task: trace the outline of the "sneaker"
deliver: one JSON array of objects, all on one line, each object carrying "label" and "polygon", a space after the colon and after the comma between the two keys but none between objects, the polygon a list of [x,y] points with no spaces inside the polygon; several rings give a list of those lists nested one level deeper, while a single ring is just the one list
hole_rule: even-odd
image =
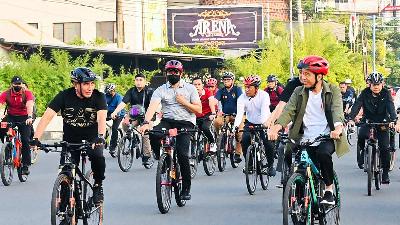
[{"label": "sneaker", "polygon": [[93,188],[93,201],[95,205],[97,205],[101,204],[104,200],[104,195],[102,186],[103,185],[95,184]]},{"label": "sneaker", "polygon": [[142,164],[144,165],[148,165],[149,163],[149,161],[150,157],[148,156],[143,155],[142,158]]},{"label": "sneaker", "polygon": [[[253,168],[249,168],[249,170],[248,174],[253,174],[254,171]],[[246,173],[246,169],[247,168],[243,167],[242,171],[245,175]]]},{"label": "sneaker", "polygon": [[116,152],[115,149],[116,148],[111,148],[110,146],[109,152],[111,156],[114,156]]},{"label": "sneaker", "polygon": [[181,195],[181,200],[191,200],[191,197],[190,190],[185,188],[185,189],[182,190]]},{"label": "sneaker", "polygon": [[335,200],[332,192],[330,191],[325,191],[324,195],[322,199],[321,204],[333,205],[335,204]]},{"label": "sneaker", "polygon": [[389,176],[388,171],[383,171],[382,176],[382,184],[389,184],[390,183],[390,179]]},{"label": "sneaker", "polygon": [[21,170],[22,175],[29,175],[30,174],[29,167],[30,166],[24,166],[26,165],[22,166],[22,172]]},{"label": "sneaker", "polygon": [[235,163],[238,163],[239,164],[242,160],[239,154],[235,154],[234,157]]},{"label": "sneaker", "polygon": [[273,177],[276,175],[276,171],[273,165],[271,166],[269,166],[268,169],[268,174],[267,172],[268,176]]},{"label": "sneaker", "polygon": [[217,151],[217,147],[215,143],[211,143],[210,146],[210,152],[211,154],[215,154]]}]

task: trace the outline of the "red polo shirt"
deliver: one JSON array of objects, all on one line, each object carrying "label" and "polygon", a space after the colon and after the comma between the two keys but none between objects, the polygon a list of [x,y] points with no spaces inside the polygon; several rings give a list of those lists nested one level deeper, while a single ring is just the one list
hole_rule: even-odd
[{"label": "red polo shirt", "polygon": [[[2,104],[6,103],[7,105],[7,113],[8,115],[17,116],[24,116],[28,115],[27,110],[26,103],[23,102],[23,98],[22,95],[23,90],[18,93],[15,93],[12,89],[10,97],[10,103],[6,102],[7,100],[7,94],[8,90],[5,91],[0,94],[0,104]],[[34,97],[31,91],[25,89],[25,93],[26,101],[34,100]]]},{"label": "red polo shirt", "polygon": [[211,109],[209,105],[209,98],[213,96],[211,92],[207,89],[203,89],[203,93],[200,95],[200,99],[202,104],[202,113],[196,113],[196,117],[199,118],[204,117],[206,114],[211,113]]}]

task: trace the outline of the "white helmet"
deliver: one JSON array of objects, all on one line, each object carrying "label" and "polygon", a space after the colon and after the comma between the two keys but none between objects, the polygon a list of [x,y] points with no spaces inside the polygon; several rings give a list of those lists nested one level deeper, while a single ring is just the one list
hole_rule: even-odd
[{"label": "white helmet", "polygon": [[346,79],[345,82],[347,84],[352,84],[352,83],[351,79]]}]

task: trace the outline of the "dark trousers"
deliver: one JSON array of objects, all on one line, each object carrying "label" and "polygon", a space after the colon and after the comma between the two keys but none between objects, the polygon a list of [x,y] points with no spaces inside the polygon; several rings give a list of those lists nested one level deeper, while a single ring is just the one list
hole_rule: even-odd
[{"label": "dark trousers", "polygon": [[[177,153],[177,157],[181,172],[182,178],[182,189],[190,189],[191,183],[191,175],[190,169],[189,158],[190,144],[191,134],[187,133],[182,133],[177,136],[175,146]],[[161,130],[162,128],[169,129],[175,128],[180,129],[184,128],[185,129],[193,129],[193,125],[189,122],[182,123],[178,121],[167,119],[162,119],[158,125],[153,128],[153,130]],[[161,140],[164,137],[161,135],[151,134],[149,135],[151,147],[154,153],[157,160],[158,160],[160,156]]]},{"label": "dark trousers", "polygon": [[[22,148],[22,164],[27,166],[31,165],[31,156],[29,142],[31,137],[32,125],[20,124],[18,127],[21,136]],[[16,116],[8,115],[6,120],[10,122],[23,122],[23,123],[27,120],[28,116]]]},{"label": "dark trousers", "polygon": [[115,149],[117,145],[118,137],[118,128],[123,118],[122,118],[119,117],[114,120],[113,121],[112,127],[112,131],[110,143],[110,149]]},{"label": "dark trousers", "polygon": [[207,138],[210,144],[211,143],[215,143],[215,139],[213,133],[211,131],[211,125],[212,121],[209,120],[208,115],[205,116],[201,118],[197,118],[196,123],[199,128],[204,134]]},{"label": "dark trousers", "polygon": [[[267,157],[268,165],[268,166],[272,166],[274,161],[273,147],[271,143],[271,142],[268,141],[266,136],[264,130],[260,131],[257,131],[259,134],[264,144],[265,153]],[[246,157],[247,152],[247,148],[250,146],[251,142],[251,133],[249,132],[243,132],[242,139],[241,143],[244,157]],[[246,121],[243,129],[244,131],[249,130],[249,126],[252,125],[252,124]]]},{"label": "dark trousers", "polygon": [[395,143],[395,136],[396,132],[389,132],[390,148],[391,151],[395,151],[396,150]]},{"label": "dark trousers", "polygon": [[[378,140],[378,146],[380,151],[380,155],[382,168],[383,170],[388,171],[390,166],[390,162],[389,141],[389,132],[387,127],[385,130],[378,128],[376,130],[376,137]],[[369,126],[365,125],[364,125],[360,127],[358,135],[358,140],[357,142],[359,149],[364,149],[366,139],[368,139],[369,135]]]}]

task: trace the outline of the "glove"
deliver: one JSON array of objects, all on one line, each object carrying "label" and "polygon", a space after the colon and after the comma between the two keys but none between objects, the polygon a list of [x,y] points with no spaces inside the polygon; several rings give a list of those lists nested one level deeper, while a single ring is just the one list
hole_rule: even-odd
[{"label": "glove", "polygon": [[104,135],[98,135],[97,139],[96,137],[93,143],[97,145],[105,145],[105,140]]}]

